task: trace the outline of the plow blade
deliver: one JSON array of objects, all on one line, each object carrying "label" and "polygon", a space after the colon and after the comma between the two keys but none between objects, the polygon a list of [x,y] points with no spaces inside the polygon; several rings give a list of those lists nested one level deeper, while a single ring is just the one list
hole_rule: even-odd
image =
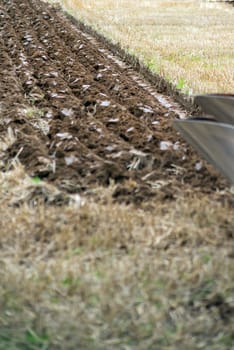
[{"label": "plow blade", "polygon": [[174,122],[175,128],[180,132],[184,139],[194,147],[198,152],[202,156],[209,162],[215,166],[233,185],[234,183],[234,125],[231,125],[204,120],[189,119],[187,120],[178,120]]},{"label": "plow blade", "polygon": [[212,164],[234,185],[234,95],[230,94],[207,94],[205,95],[197,95],[194,99],[195,104],[199,105],[206,116],[189,118],[186,120],[178,120],[174,121],[174,127],[180,132],[184,139],[194,147],[206,160]]},{"label": "plow blade", "polygon": [[229,124],[234,125],[234,95],[228,94],[209,94],[205,95],[199,95],[195,96],[194,100],[195,104],[199,105],[204,113],[215,118],[217,122],[225,123]]}]

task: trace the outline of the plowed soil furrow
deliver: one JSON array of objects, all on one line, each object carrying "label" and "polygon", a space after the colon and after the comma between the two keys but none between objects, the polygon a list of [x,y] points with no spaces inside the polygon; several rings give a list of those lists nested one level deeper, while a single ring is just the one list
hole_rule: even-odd
[{"label": "plowed soil furrow", "polygon": [[[130,109],[133,108],[137,109],[135,97],[136,95],[138,99],[137,102],[139,102],[139,96],[146,103],[152,104],[152,98],[143,90],[140,92],[133,82],[131,78],[128,78],[128,71],[114,63],[110,65],[110,58],[103,54],[101,49],[94,47],[85,36],[81,36],[80,40],[77,41],[77,31],[68,31],[65,29],[68,21],[53,10],[47,12],[44,16],[52,22],[55,31],[58,35],[75,55],[77,68],[85,68],[87,74],[88,72],[92,74],[92,78],[91,82],[94,84],[96,80],[101,82],[97,85],[99,92],[104,90],[119,102],[122,104],[126,103],[126,99],[128,103],[127,107]],[[165,109],[156,105],[154,111],[162,115],[166,113]],[[36,2],[37,1],[30,1],[37,10],[39,15],[41,13],[40,8]],[[144,114],[143,110],[138,110],[138,114]],[[63,26],[60,25],[62,21]]]},{"label": "plowed soil furrow", "polygon": [[14,67],[10,57],[9,56],[6,51],[6,48],[2,40],[0,40],[0,64],[2,68],[0,74],[0,98],[1,108],[7,112],[12,109],[24,100],[23,91],[22,87],[19,80],[17,78],[14,73],[15,73]]},{"label": "plowed soil furrow", "polygon": [[[65,62],[63,62],[64,57],[68,57],[69,53],[66,47],[62,47],[62,49],[56,52],[56,48],[58,48],[61,41],[58,38],[56,42],[56,37],[54,33],[50,37],[46,34],[46,39],[42,38],[42,42],[51,43],[51,40],[54,40],[55,47],[48,46],[48,52],[42,49],[41,43],[36,42],[36,40],[30,30],[30,25],[26,30],[28,33],[20,38],[24,41],[28,39],[33,45],[33,49],[29,48],[28,54],[32,57],[38,62],[37,55],[37,51],[40,46],[40,53],[44,60],[48,53],[52,52],[57,54],[57,62],[61,64],[53,65],[54,70],[59,70],[61,71],[64,66]],[[90,99],[90,97],[83,102],[89,113],[90,108],[92,111],[95,107],[95,113],[98,113],[96,103],[97,95],[103,98],[105,97],[100,91],[100,89],[94,87],[92,90],[94,97]],[[113,113],[117,114],[121,113],[120,115],[123,120],[126,116],[123,114],[121,106],[114,105],[114,112],[112,108],[105,107],[106,125],[107,126],[112,124],[112,130],[115,123],[109,123],[109,119],[113,114]],[[67,87],[61,81],[58,85],[58,78],[56,82],[49,77],[40,83],[40,85],[44,85],[46,89],[55,87],[53,85],[59,86],[61,92],[65,92]],[[125,131],[131,129],[131,122],[130,120],[130,125],[126,125],[126,127],[122,130],[119,131],[124,137],[128,139],[132,135],[125,135]],[[68,103],[72,106],[74,106],[74,101],[69,101],[68,96],[65,96],[66,100],[66,103]],[[146,128],[144,128],[141,124],[137,127],[140,128],[141,133],[147,132]],[[39,77],[44,75],[41,72],[35,72]],[[84,72],[84,76],[88,80],[88,72]],[[44,26],[43,29],[47,31],[49,28]],[[132,124],[136,125],[136,121],[133,119]],[[73,66],[73,72],[78,70],[80,73],[80,69],[75,70]],[[51,72],[51,77],[53,78],[54,72]],[[52,90],[52,95],[57,93]],[[111,135],[113,141],[114,137],[115,136]],[[25,26],[28,26],[28,23],[25,23]],[[26,47],[28,46],[25,41]],[[35,64],[37,62],[31,62]],[[149,136],[150,134],[149,130],[148,132]],[[48,72],[47,76],[50,75]],[[30,12],[28,14],[30,17]],[[136,141],[139,143],[139,140]],[[59,56],[59,52],[61,53]],[[75,56],[73,59],[75,60]],[[146,136],[144,139],[146,140]],[[109,140],[106,141],[109,142]]]},{"label": "plowed soil furrow", "polygon": [[[138,117],[144,114],[144,109],[153,114],[153,109],[144,107],[143,105],[138,108],[136,103],[134,102],[135,110],[133,106],[129,108],[133,110],[133,114],[129,114],[126,109],[110,100],[110,105],[104,107],[105,111],[105,118],[103,118],[103,122],[107,128],[111,125],[111,130],[118,134],[123,138],[131,141],[137,147],[144,147],[144,146],[152,136],[149,128],[138,121]],[[67,65],[71,71],[69,72],[65,72],[64,80],[66,81],[66,77],[71,77],[70,72],[79,72],[78,74],[82,77],[82,69],[80,69],[80,64],[76,64],[76,56],[72,54],[64,44],[61,49],[57,50],[61,45],[61,40],[52,29],[51,32],[49,27],[44,20],[36,23],[42,23],[41,27],[38,25],[36,31],[40,40],[40,44],[46,46],[48,57],[51,53],[56,54],[57,64],[54,68],[59,70],[62,74],[63,67]],[[78,95],[80,95],[80,91],[85,90],[84,94],[83,103],[89,109],[95,108],[95,114],[97,114],[98,119],[101,120],[98,114],[103,115],[102,103],[106,102],[101,100],[108,96],[108,90],[103,88],[100,84],[95,84],[95,80],[100,75],[96,71],[93,79],[86,68],[83,75],[83,79],[87,79],[85,85],[79,86]],[[116,118],[120,118],[121,124],[121,130],[119,126],[115,129],[116,123],[109,123],[109,119],[116,114]],[[32,42],[32,35],[30,32],[30,24],[27,29],[27,34]],[[134,137],[136,133],[132,133],[128,130],[136,128],[138,132],[137,138]],[[72,58],[70,62],[63,62],[64,58],[68,57]],[[89,88],[86,89],[83,87],[92,86],[92,95],[90,95]],[[61,91],[65,91],[65,87],[60,86]],[[46,33],[46,35],[41,35],[42,29]],[[33,57],[37,52],[30,53]],[[35,43],[35,49],[40,45]],[[129,102],[128,96],[125,96],[127,102]],[[95,104],[97,100],[100,100],[99,104]],[[31,16],[31,12],[28,12],[28,16]],[[139,116],[135,118],[134,113]],[[46,57],[46,52],[44,52],[44,57]],[[155,140],[152,138],[151,143]],[[123,87],[126,91],[126,86]],[[69,42],[73,42],[70,39]],[[28,25],[27,21],[25,24]]]},{"label": "plowed soil furrow", "polygon": [[[17,156],[31,176],[37,175],[46,180],[54,183],[59,187],[70,192],[78,192],[85,191],[99,184],[106,186],[113,180],[120,185],[114,196],[125,200],[132,201],[141,192],[141,201],[161,193],[166,193],[165,198],[173,199],[178,188],[193,189],[204,192],[211,192],[215,189],[223,189],[227,185],[225,181],[203,163],[200,167],[200,158],[179,137],[172,127],[171,122],[177,116],[161,104],[143,87],[139,86],[134,79],[131,67],[115,63],[104,44],[95,41],[95,45],[57,9],[40,1],[29,0],[19,1],[3,0],[0,6],[0,62],[1,66],[0,83],[0,113],[2,134],[10,125],[17,140],[5,151],[4,160],[7,165],[12,158]],[[125,180],[132,180],[130,188]]]}]

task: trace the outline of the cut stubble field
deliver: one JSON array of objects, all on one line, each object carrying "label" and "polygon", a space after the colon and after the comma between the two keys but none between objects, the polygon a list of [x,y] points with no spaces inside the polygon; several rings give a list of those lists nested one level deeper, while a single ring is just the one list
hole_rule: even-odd
[{"label": "cut stubble field", "polygon": [[186,94],[193,94],[211,92],[229,93],[234,91],[234,28],[233,19],[234,7],[225,2],[200,0],[173,1],[165,0],[138,1],[132,0],[104,0],[100,1],[88,0],[61,0],[60,2],[69,13],[76,16],[102,33],[112,41],[118,43],[130,53],[136,56],[154,72],[161,75]]},{"label": "cut stubble field", "polygon": [[[173,102],[170,96],[163,96],[128,64],[121,61],[104,42],[83,31],[82,24],[73,22],[59,9],[37,0],[12,1],[0,0],[0,189],[0,346],[0,350],[78,349],[191,350],[195,349],[228,350],[233,349],[234,287],[234,257],[233,234],[234,230],[233,189],[214,169],[203,161],[180,137],[172,127],[172,121],[186,111]],[[80,14],[91,13],[91,1],[79,2]],[[101,2],[97,2],[97,20]],[[115,2],[117,7],[125,2]]]}]

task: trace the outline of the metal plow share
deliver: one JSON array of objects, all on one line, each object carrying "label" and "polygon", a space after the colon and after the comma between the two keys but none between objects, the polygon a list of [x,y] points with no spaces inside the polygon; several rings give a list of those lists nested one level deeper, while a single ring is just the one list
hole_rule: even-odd
[{"label": "metal plow share", "polygon": [[208,94],[195,96],[194,103],[200,106],[205,115],[201,117],[192,117],[185,120],[178,120],[174,121],[174,127],[180,132],[184,139],[194,147],[207,161],[211,163],[234,185],[234,95],[224,94]]}]

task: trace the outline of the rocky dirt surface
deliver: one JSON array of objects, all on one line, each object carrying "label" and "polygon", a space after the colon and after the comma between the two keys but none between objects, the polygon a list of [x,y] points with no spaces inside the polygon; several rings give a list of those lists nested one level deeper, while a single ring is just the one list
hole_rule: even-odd
[{"label": "rocky dirt surface", "polygon": [[37,0],[12,1],[2,0],[0,6],[0,130],[2,139],[10,135],[12,140],[1,159],[1,171],[9,170],[14,160],[19,160],[25,167],[28,174],[54,184],[62,191],[90,195],[97,185],[107,186],[111,183],[119,184],[113,194],[113,198],[118,201],[140,203],[155,196],[163,200],[173,200],[181,190],[204,192],[223,200],[229,196],[220,194],[228,185],[224,179],[202,161],[196,153],[181,139],[172,126],[173,119],[178,118],[181,110],[173,108],[155,91],[146,84],[131,68],[114,57],[104,44],[84,33],[67,19],[60,10]]}]

